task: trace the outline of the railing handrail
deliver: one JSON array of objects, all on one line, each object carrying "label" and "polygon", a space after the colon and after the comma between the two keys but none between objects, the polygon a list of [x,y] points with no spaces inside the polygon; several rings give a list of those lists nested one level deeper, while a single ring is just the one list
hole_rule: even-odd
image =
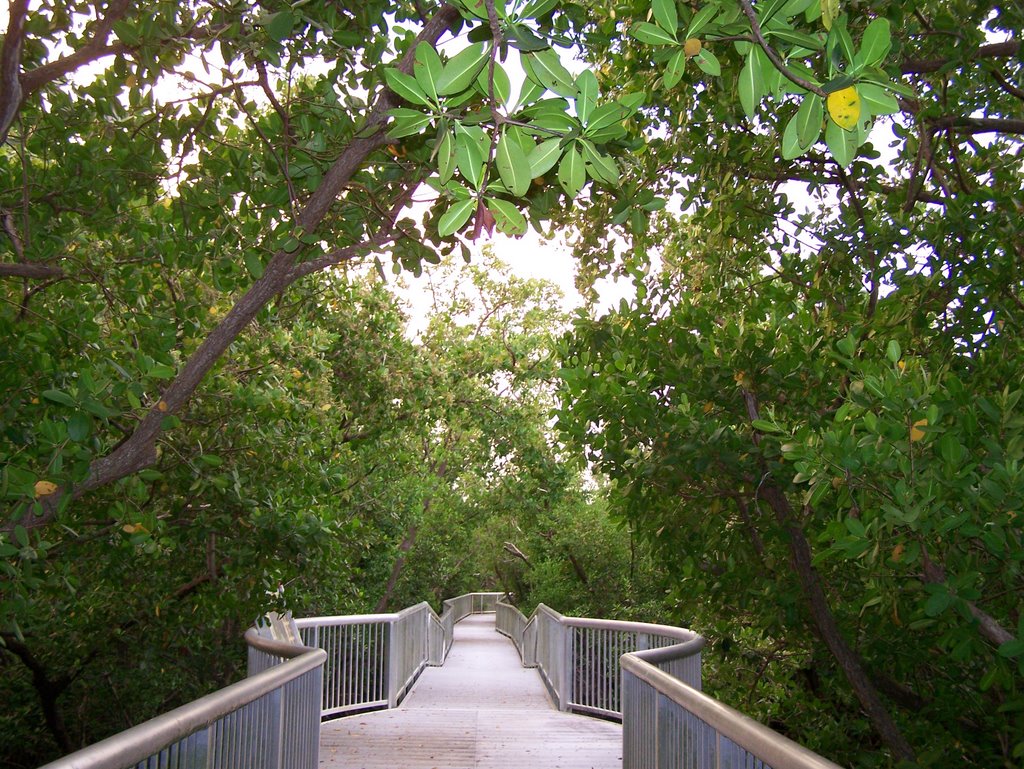
[{"label": "railing handrail", "polygon": [[207,727],[214,722],[322,665],[327,656],[325,651],[259,637],[253,630],[246,632],[247,642],[272,654],[290,657],[287,662],[251,676],[45,765],[39,769],[120,769],[138,764],[167,747]]},{"label": "railing handrail", "polygon": [[[655,664],[662,664],[692,656],[701,651],[706,644],[706,639],[690,629],[654,623],[571,616],[564,615],[543,603],[538,604],[528,618],[515,606],[499,599],[499,603],[517,613],[523,620],[526,626],[534,622],[538,614],[543,613],[547,614],[564,626],[605,630],[620,632],[638,632],[678,639],[678,643],[639,652],[643,659]],[[520,647],[520,656],[523,657],[523,651]]]},{"label": "railing handrail", "polygon": [[776,769],[843,769],[836,764],[725,704],[693,688],[652,664],[662,649],[623,654],[620,663],[622,668],[654,687],[660,694],[678,704],[735,743]]},{"label": "railing handrail", "polygon": [[398,613],[377,613],[373,614],[338,615],[298,618],[293,621],[299,629],[311,627],[330,625],[350,625],[377,622],[391,622],[398,618]]}]

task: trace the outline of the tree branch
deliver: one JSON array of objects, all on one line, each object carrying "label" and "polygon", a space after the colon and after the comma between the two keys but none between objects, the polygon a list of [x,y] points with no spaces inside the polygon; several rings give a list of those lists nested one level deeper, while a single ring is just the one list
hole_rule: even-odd
[{"label": "tree branch", "polygon": [[[997,647],[1017,639],[994,618],[979,608],[974,602],[965,600],[968,609],[971,614],[978,622],[978,629],[981,636]],[[945,568],[930,559],[926,550],[922,549],[923,561],[923,573],[924,581],[933,584],[945,584],[946,580]]]},{"label": "tree branch", "polygon": [[9,6],[9,23],[0,53],[0,143],[6,140],[8,130],[16,115],[22,99],[22,85],[20,80],[21,52],[28,9],[28,0],[12,0]]},{"label": "tree branch", "polygon": [[944,116],[933,120],[928,120],[929,124],[937,129],[951,129],[958,133],[976,134],[991,133],[1024,134],[1024,119],[1010,118],[989,118],[954,116]]},{"label": "tree branch", "polygon": [[[989,58],[1006,58],[1016,56],[1020,50],[1020,40],[1015,40],[1008,41],[980,46],[973,54],[967,57],[967,61]],[[954,60],[950,58],[939,58],[923,60],[905,59],[900,64],[902,74],[906,75],[917,74],[928,74],[938,71]]]},{"label": "tree branch", "polygon": [[822,88],[798,76],[788,69],[785,63],[774,49],[770,47],[762,32],[758,19],[750,0],[739,0],[742,9],[750,22],[754,39],[780,73],[794,84],[822,98],[827,98]]},{"label": "tree branch", "polygon": [[61,278],[65,277],[64,272],[59,267],[36,263],[0,263],[0,278],[13,277],[17,278],[40,279],[46,279]]},{"label": "tree branch", "polygon": [[[69,494],[73,500],[92,490],[116,481],[156,462],[156,442],[163,432],[164,418],[182,410],[210,369],[262,309],[306,272],[294,269],[299,251],[290,253],[280,249],[270,260],[262,277],[255,282],[197,348],[140,422],[131,436],[108,454],[93,461],[86,477],[74,488],[64,487],[36,501],[25,513],[20,521],[6,520],[0,529],[9,533],[17,522],[29,529],[53,521],[59,507]],[[297,228],[303,235],[314,232],[346,185],[372,152],[388,142],[383,128],[387,120],[387,111],[397,105],[397,99],[388,89],[382,89],[362,128],[332,165],[297,217]],[[416,48],[420,42],[435,43],[461,16],[455,7],[445,4],[438,9],[399,63],[398,68],[407,73],[411,72]]]},{"label": "tree branch", "polygon": [[128,52],[132,49],[124,43],[118,42],[108,45],[107,41],[115,23],[123,18],[132,4],[132,0],[112,0],[105,15],[96,22],[89,41],[85,45],[68,55],[27,72],[21,75],[22,101],[46,84],[71,72],[91,62],[109,55],[120,55]]}]

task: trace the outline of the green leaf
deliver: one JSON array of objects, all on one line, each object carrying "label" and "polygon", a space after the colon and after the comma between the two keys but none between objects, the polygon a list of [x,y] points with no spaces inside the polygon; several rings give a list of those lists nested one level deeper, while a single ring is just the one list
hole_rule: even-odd
[{"label": "green leaf", "polygon": [[586,69],[576,77],[576,85],[578,92],[576,99],[576,114],[581,123],[586,124],[589,117],[595,106],[598,93],[598,84],[597,79],[592,70]]},{"label": "green leaf", "polygon": [[[513,47],[522,52],[535,51],[550,47],[549,42],[543,38],[534,33],[530,28],[523,25],[513,24],[505,28],[504,32],[509,44]],[[553,1],[557,3],[558,0]]]},{"label": "green leaf", "polygon": [[654,17],[660,26],[665,30],[674,35],[676,33],[678,25],[678,17],[675,0],[653,0],[652,7]]},{"label": "green leaf", "polygon": [[820,38],[793,30],[787,29],[776,29],[768,32],[768,35],[782,41],[804,48],[815,51],[821,51],[824,47],[824,43]]},{"label": "green leaf", "polygon": [[695,58],[698,67],[705,73],[716,77],[721,75],[721,66],[716,56],[706,48],[702,48]]},{"label": "green leaf", "polygon": [[617,102],[610,102],[599,106],[594,110],[586,127],[584,133],[588,135],[592,135],[601,129],[609,127],[627,118],[633,112]]},{"label": "green leaf", "polygon": [[686,58],[684,50],[678,50],[670,59],[663,75],[663,83],[664,87],[670,89],[677,85],[685,71]]},{"label": "green leaf", "polygon": [[477,201],[473,199],[470,199],[457,202],[450,206],[446,212],[442,215],[438,221],[438,235],[441,237],[446,237],[451,235],[458,231],[466,224],[477,205]]},{"label": "green leaf", "polygon": [[446,63],[436,83],[437,93],[441,95],[450,95],[460,93],[465,90],[471,85],[487,62],[488,58],[486,47],[482,44],[477,44],[464,49]]},{"label": "green leaf", "polygon": [[90,417],[82,412],[78,412],[71,416],[67,425],[68,436],[72,441],[79,442],[86,440],[90,435],[92,428],[92,421]]},{"label": "green leaf", "polygon": [[217,455],[207,454],[203,454],[198,458],[204,463],[212,467],[218,467],[223,465],[223,459]]},{"label": "green leaf", "polygon": [[901,112],[898,101],[890,92],[880,85],[862,81],[856,85],[864,110],[872,115],[883,115]]},{"label": "green leaf", "polygon": [[803,154],[807,148],[801,145],[799,140],[798,125],[798,114],[795,114],[788,122],[783,134],[782,147],[782,155],[784,159],[793,159]]},{"label": "green leaf", "polygon": [[286,39],[291,32],[297,20],[294,14],[288,11],[271,14],[265,21],[264,27],[269,37],[276,42],[281,42]]},{"label": "green leaf", "polygon": [[496,164],[501,180],[514,196],[519,197],[524,196],[530,186],[532,179],[530,172],[529,162],[515,138],[510,138],[507,132],[503,132],[498,142],[496,150]]},{"label": "green leaf", "polygon": [[959,466],[963,458],[963,447],[953,433],[945,433],[938,442],[938,446],[940,454],[947,464],[955,468]]},{"label": "green leaf", "polygon": [[422,42],[417,45],[414,60],[413,75],[426,96],[433,102],[437,103],[438,95],[436,83],[442,72],[444,66],[435,49],[428,43]]},{"label": "green leaf", "polygon": [[530,78],[544,87],[561,96],[569,98],[575,98],[577,94],[575,80],[562,64],[556,52],[552,49],[546,49],[541,51],[531,52],[522,57],[523,66]]},{"label": "green leaf", "polygon": [[258,280],[263,276],[264,270],[264,266],[258,254],[251,250],[246,250],[243,254],[243,260],[248,271],[254,279]]},{"label": "green leaf", "polygon": [[388,115],[394,119],[388,130],[388,136],[395,139],[419,133],[432,122],[433,116],[429,114],[406,108],[397,108],[388,111]]},{"label": "green leaf", "polygon": [[686,38],[692,38],[697,37],[711,21],[717,16],[721,9],[715,2],[707,2],[693,17],[686,31]]},{"label": "green leaf", "polygon": [[844,13],[841,17],[834,22],[829,35],[829,39],[826,45],[831,52],[832,47],[838,47],[842,53],[845,61],[852,65],[855,58],[855,54],[852,39],[847,29],[847,18]]},{"label": "green leaf", "polygon": [[939,586],[941,588],[932,593],[926,602],[924,609],[926,615],[930,617],[935,617],[941,614],[952,605],[954,599],[952,595],[946,590],[944,586]]},{"label": "green leaf", "polygon": [[889,20],[883,17],[872,19],[865,30],[861,39],[861,46],[856,56],[856,63],[863,66],[873,67],[878,66],[889,52],[891,45],[891,34]]},{"label": "green leaf", "polygon": [[751,420],[751,425],[757,430],[764,433],[783,433],[782,429],[772,422],[767,420],[759,419]]},{"label": "green leaf", "polygon": [[678,40],[674,33],[670,33],[655,25],[647,22],[639,22],[634,25],[630,31],[630,35],[638,41],[652,45],[678,45]]},{"label": "green leaf", "polygon": [[520,18],[530,18],[537,19],[547,14],[558,5],[559,0],[530,0],[524,7],[520,14]]},{"label": "green leaf", "polygon": [[149,376],[159,379],[170,379],[174,377],[176,372],[172,366],[164,364],[155,364],[148,372]]},{"label": "green leaf", "polygon": [[54,389],[50,389],[42,392],[41,394],[44,399],[66,406],[75,406],[76,404],[75,400],[69,395],[61,391]]},{"label": "green leaf", "polygon": [[741,104],[748,118],[753,120],[758,106],[764,94],[765,83],[760,70],[759,60],[756,54],[756,48],[752,47],[746,57],[746,61],[739,75],[738,88]]},{"label": "green leaf", "polygon": [[451,131],[445,130],[442,135],[438,144],[437,153],[437,159],[438,175],[442,184],[447,183],[451,178],[454,172],[455,166],[455,153],[454,142]]},{"label": "green leaf", "polygon": [[900,344],[895,340],[890,340],[887,345],[886,356],[891,363],[895,364],[901,359],[902,352]]},{"label": "green leaf", "polygon": [[1003,657],[1008,658],[1014,658],[1024,655],[1024,639],[1013,639],[1000,645],[998,649],[998,654]]},{"label": "green leaf", "polygon": [[429,104],[427,97],[417,80],[412,76],[392,68],[387,68],[385,72],[385,78],[390,89],[404,100],[425,106]]},{"label": "green leaf", "polygon": [[25,527],[20,524],[16,524],[14,528],[14,536],[17,543],[20,547],[29,547],[29,540],[28,533]]},{"label": "green leaf", "polygon": [[588,174],[591,178],[611,186],[618,186],[620,177],[618,166],[612,158],[599,152],[592,142],[582,139],[579,144]]},{"label": "green leaf", "polygon": [[[494,97],[499,105],[508,105],[511,97],[511,84],[509,76],[500,63],[495,62],[493,77],[493,85]],[[490,79],[490,70],[488,66],[484,66],[477,77],[477,81],[481,91],[489,97],[491,88]]]},{"label": "green leaf", "polygon": [[562,139],[554,138],[540,143],[528,156],[528,162],[531,178],[541,177],[557,163],[562,154]]},{"label": "green leaf", "polygon": [[570,146],[563,157],[559,165],[558,178],[559,183],[570,199],[574,199],[579,193],[586,182],[586,174],[584,161],[581,154],[574,146]]},{"label": "green leaf", "polygon": [[843,129],[831,120],[826,121],[825,140],[833,157],[839,165],[845,168],[849,166],[855,156],[857,147],[854,133]]},{"label": "green leaf", "polygon": [[117,416],[119,412],[108,407],[99,401],[92,398],[85,398],[82,402],[82,408],[100,418],[105,419]]},{"label": "green leaf", "polygon": [[527,229],[527,221],[525,217],[513,203],[499,198],[491,198],[486,200],[486,206],[491,212],[495,219],[495,225],[499,231],[509,235],[515,236],[524,234]]},{"label": "green leaf", "polygon": [[822,99],[813,93],[806,93],[795,117],[796,121],[796,128],[799,145],[804,151],[812,146],[818,139],[821,133],[824,117],[824,107]]},{"label": "green leaf", "polygon": [[[486,136],[480,128],[476,127],[466,128],[460,127],[456,136],[455,145],[455,153],[457,166],[464,177],[472,184],[474,188],[479,189],[483,179],[485,167],[484,161],[485,151],[483,144],[487,141]],[[480,142],[482,137],[485,142]]]}]

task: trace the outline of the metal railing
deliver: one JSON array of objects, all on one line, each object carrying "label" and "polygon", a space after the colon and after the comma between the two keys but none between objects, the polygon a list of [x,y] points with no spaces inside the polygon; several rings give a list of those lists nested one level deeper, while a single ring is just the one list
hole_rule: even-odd
[{"label": "metal railing", "polygon": [[836,769],[840,767],[700,692],[700,652],[705,640],[689,630],[661,625],[564,616],[541,604],[529,619],[495,593],[471,593],[446,601],[440,617],[425,602],[393,614],[354,615],[297,620],[270,615],[264,625],[247,631],[249,678],[47,765],[49,769],[318,769],[320,718],[358,710],[397,706],[427,665],[441,665],[451,647],[454,624],[470,614],[496,611],[496,629],[513,640],[524,666],[537,667],[559,708],[623,721],[623,769]]},{"label": "metal railing", "polygon": [[319,769],[319,693],[322,687],[322,667],[327,656],[322,650],[261,638],[254,628],[246,633],[246,641],[256,653],[250,653],[250,665],[254,658],[263,669],[250,677],[48,764],[42,769],[123,769],[127,767],[171,769]]},{"label": "metal railing", "polygon": [[841,769],[838,765],[828,760],[686,684],[659,666],[664,662],[658,657],[669,649],[652,652],[627,653],[622,657],[623,685],[623,769]]},{"label": "metal railing", "polygon": [[661,625],[563,616],[541,603],[528,620],[517,608],[502,600],[497,606],[496,629],[510,638],[518,649],[524,666],[537,667],[559,708],[619,720],[623,723],[623,769],[841,769],[831,762],[701,692],[700,654],[705,639],[689,630]]},{"label": "metal railing", "polygon": [[493,611],[500,593],[469,593],[444,602],[442,613],[439,617],[427,603],[421,603],[396,613],[305,618],[294,621],[303,644],[323,649],[328,655],[324,670],[322,713],[324,717],[378,708],[396,707],[408,693],[425,667],[442,665],[451,647],[455,623],[470,614]]},{"label": "metal railing", "polygon": [[622,716],[620,657],[628,652],[666,647],[672,650],[667,661],[669,672],[696,688],[700,688],[700,652],[705,640],[690,630],[662,625],[564,616],[543,604],[539,604],[529,620],[515,607],[503,601],[497,605],[496,628],[511,639],[518,649],[524,666],[537,667],[559,709],[617,719]]},{"label": "metal railing", "polygon": [[471,593],[447,601],[441,618],[425,602],[393,614],[352,615],[294,620],[273,614],[245,634],[248,650],[248,678],[51,763],[45,769],[319,769],[319,727],[322,717],[360,710],[397,706],[427,665],[441,665],[451,647],[455,622],[470,614],[494,610],[499,593]]}]

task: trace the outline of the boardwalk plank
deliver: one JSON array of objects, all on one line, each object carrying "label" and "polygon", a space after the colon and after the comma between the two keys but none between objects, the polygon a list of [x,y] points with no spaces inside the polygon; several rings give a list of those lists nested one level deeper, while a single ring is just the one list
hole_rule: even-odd
[{"label": "boardwalk plank", "polygon": [[457,625],[454,645],[444,668],[428,668],[400,708],[334,720],[324,724],[321,733],[321,769],[621,769],[621,727],[617,724],[556,711],[536,671],[523,669],[512,644],[494,631],[494,615],[473,615]]}]

